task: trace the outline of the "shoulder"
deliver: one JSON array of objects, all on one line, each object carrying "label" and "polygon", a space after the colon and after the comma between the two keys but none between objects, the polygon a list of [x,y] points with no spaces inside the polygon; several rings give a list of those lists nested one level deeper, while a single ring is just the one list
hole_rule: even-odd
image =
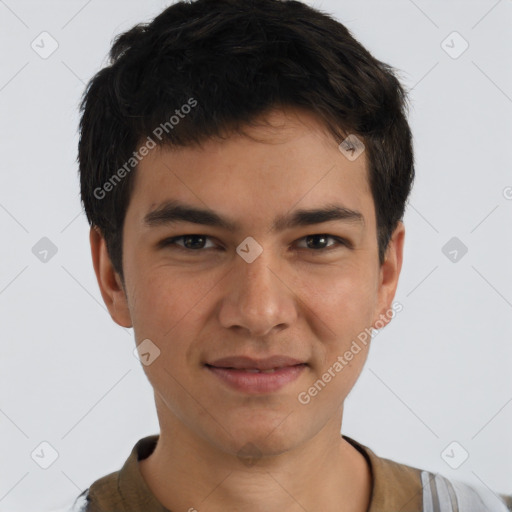
[{"label": "shoulder", "polygon": [[119,471],[104,476],[95,481],[91,486],[86,489],[70,503],[66,506],[49,512],[103,512],[110,509],[114,504],[121,506],[121,504],[117,498],[117,483]]},{"label": "shoulder", "polygon": [[124,501],[120,493],[118,484],[120,471],[115,471],[100,478],[93,482],[93,484],[82,492],[76,499],[73,506],[69,512],[101,512],[112,509],[112,507],[117,507],[117,510],[124,510]]},{"label": "shoulder", "polygon": [[420,474],[423,488],[423,512],[432,512],[436,511],[443,512],[508,512],[512,510],[512,496],[508,496],[497,493],[486,487],[477,485],[471,485],[455,479],[450,479],[441,475],[422,470]]},{"label": "shoulder", "polygon": [[152,435],[141,439],[134,445],[129,456],[120,470],[109,473],[96,480],[77,497],[71,508],[61,512],[98,512],[113,511],[120,512],[145,507],[149,510],[150,506],[157,507],[158,503],[147,487],[140,472],[139,461],[147,457],[154,449],[158,439],[158,435]]},{"label": "shoulder", "polygon": [[47,512],[85,512],[89,510],[87,507],[88,503],[87,497],[89,489],[85,489],[81,494],[72,501],[69,502],[65,505],[57,509],[53,509]]},{"label": "shoulder", "polygon": [[[486,487],[478,485],[471,485],[460,480],[449,478],[443,475],[381,458],[384,466],[388,465],[390,480],[394,484],[387,489],[399,496],[403,496],[405,502],[409,496],[409,506],[415,501],[421,503],[419,511],[426,512],[508,512],[512,511],[512,497],[497,493]],[[419,487],[417,482],[419,478]]]},{"label": "shoulder", "polygon": [[[486,487],[478,485],[471,485],[460,480],[449,478],[441,474],[409,466],[382,458],[383,465],[388,466],[390,479],[393,484],[388,490],[403,496],[404,501],[410,495],[409,505],[414,501],[422,503],[417,510],[423,512],[512,512],[512,497],[497,493]],[[419,478],[419,487],[417,482]]]},{"label": "shoulder", "polygon": [[484,486],[471,485],[458,480],[449,478],[440,474],[421,469],[378,456],[369,448],[346,436],[343,436],[364,454],[371,469],[373,484],[371,500],[369,512],[388,512],[400,510],[404,512],[512,512],[512,497],[497,493]]}]

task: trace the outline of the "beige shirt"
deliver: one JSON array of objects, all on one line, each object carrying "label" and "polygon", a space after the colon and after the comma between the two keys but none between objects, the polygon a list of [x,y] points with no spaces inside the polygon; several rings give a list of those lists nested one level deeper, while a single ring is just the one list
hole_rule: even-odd
[{"label": "beige shirt", "polygon": [[[343,438],[361,452],[368,462],[372,476],[372,488],[369,508],[366,512],[507,512],[512,510],[512,496],[505,496],[493,493],[490,489],[473,487],[461,482],[450,480],[443,476],[378,457],[373,451],[350,438],[344,435]],[[135,445],[130,455],[120,470],[104,476],[97,480],[78,497],[71,512],[171,512],[158,501],[147,485],[140,471],[138,461],[147,457],[153,452],[159,437],[157,434],[140,439]]]}]

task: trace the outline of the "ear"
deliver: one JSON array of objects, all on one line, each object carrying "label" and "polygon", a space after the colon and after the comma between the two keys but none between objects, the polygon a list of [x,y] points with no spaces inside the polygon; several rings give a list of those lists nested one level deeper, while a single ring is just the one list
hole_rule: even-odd
[{"label": "ear", "polygon": [[403,222],[399,221],[392,235],[385,253],[385,259],[380,268],[380,275],[378,289],[378,299],[375,317],[372,324],[375,329],[379,329],[388,324],[394,315],[390,315],[391,306],[397,288],[399,276],[401,271],[403,256],[403,250],[405,235],[405,228]]},{"label": "ear", "polygon": [[93,225],[90,230],[90,238],[91,252],[94,269],[102,297],[113,320],[119,325],[123,327],[132,327],[132,323],[126,294],[119,274],[115,271],[108,253],[105,240],[99,229]]}]

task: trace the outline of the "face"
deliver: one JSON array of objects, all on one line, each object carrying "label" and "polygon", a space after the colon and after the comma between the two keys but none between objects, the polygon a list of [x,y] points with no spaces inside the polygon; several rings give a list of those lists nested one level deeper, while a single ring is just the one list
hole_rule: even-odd
[{"label": "face", "polygon": [[367,163],[364,152],[354,161],[348,160],[314,115],[298,110],[268,113],[263,124],[245,129],[248,136],[233,135],[223,141],[211,139],[200,148],[155,149],[140,162],[125,220],[123,236],[124,291],[112,270],[103,239],[92,230],[91,237],[94,263],[102,294],[115,322],[133,328],[137,344],[146,343],[144,370],[154,389],[161,430],[180,428],[213,447],[234,455],[250,446],[262,454],[277,454],[300,445],[334,424],[338,434],[343,402],[359,376],[367,356],[369,343],[361,340],[377,320],[379,328],[387,322],[400,271],[404,231],[401,222],[390,241],[384,265],[379,265],[374,204],[368,182]]}]

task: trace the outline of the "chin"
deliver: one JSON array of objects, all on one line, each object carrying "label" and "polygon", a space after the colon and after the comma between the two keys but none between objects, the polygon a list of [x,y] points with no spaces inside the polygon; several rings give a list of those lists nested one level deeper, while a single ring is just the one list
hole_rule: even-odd
[{"label": "chin", "polygon": [[289,424],[286,420],[287,414],[281,414],[279,418],[273,417],[272,419],[260,417],[251,421],[234,421],[230,422],[230,426],[227,430],[230,435],[224,434],[222,439],[217,439],[215,443],[221,449],[226,452],[241,458],[242,459],[246,457],[256,459],[262,456],[275,456],[288,451],[301,442],[303,434],[300,430],[296,431],[297,427],[293,423]]}]

